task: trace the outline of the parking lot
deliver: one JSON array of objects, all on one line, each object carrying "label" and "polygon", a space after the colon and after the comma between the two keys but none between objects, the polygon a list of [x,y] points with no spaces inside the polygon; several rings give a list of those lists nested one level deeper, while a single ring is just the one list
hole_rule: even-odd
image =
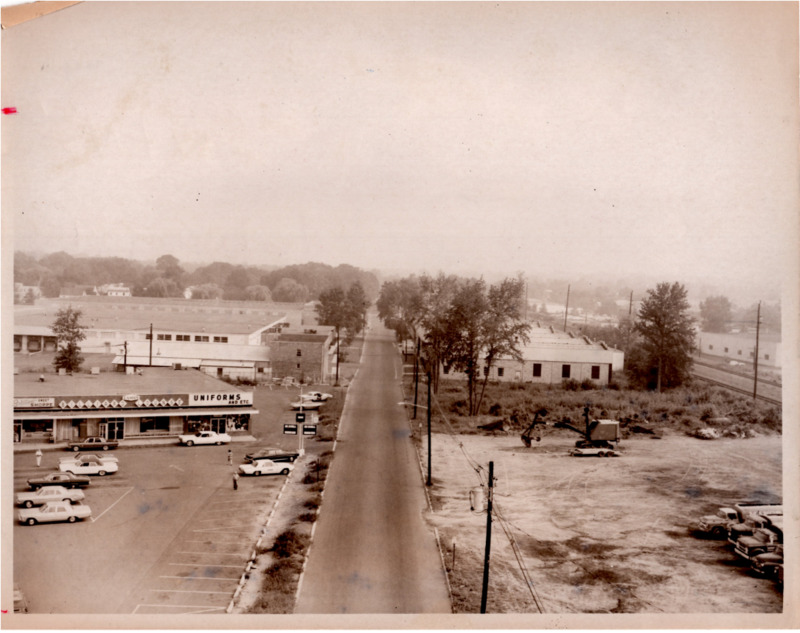
[{"label": "parking lot", "polygon": [[[92,478],[84,503],[92,508],[92,518],[73,524],[15,525],[15,581],[23,588],[33,613],[194,613],[200,604],[207,610],[225,612],[260,534],[287,478],[283,476],[240,478],[239,490],[233,491],[232,471],[255,444],[232,444],[234,466],[227,465],[227,448],[170,446],[115,450],[121,468],[117,474]],[[15,491],[27,489],[26,479],[53,469],[64,452],[47,452],[40,469],[35,466],[33,454],[17,455],[14,486]]]}]

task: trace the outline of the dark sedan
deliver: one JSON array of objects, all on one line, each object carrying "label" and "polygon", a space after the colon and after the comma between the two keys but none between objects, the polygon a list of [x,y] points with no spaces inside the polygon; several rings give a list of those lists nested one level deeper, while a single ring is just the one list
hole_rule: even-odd
[{"label": "dark sedan", "polygon": [[42,487],[56,485],[68,488],[74,488],[85,487],[91,484],[88,476],[75,475],[71,473],[61,472],[54,472],[44,476],[26,480],[30,488],[36,490]]},{"label": "dark sedan", "polygon": [[297,452],[285,451],[279,448],[264,448],[246,455],[244,460],[251,462],[262,459],[269,459],[275,462],[288,462],[292,463],[301,455]]}]

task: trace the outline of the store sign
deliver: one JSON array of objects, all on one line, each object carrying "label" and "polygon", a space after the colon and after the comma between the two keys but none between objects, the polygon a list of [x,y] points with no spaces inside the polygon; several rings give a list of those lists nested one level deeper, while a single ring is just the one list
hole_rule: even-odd
[{"label": "store sign", "polygon": [[135,402],[139,400],[140,396],[136,394],[128,394],[122,398],[126,401]]},{"label": "store sign", "polygon": [[214,392],[210,393],[189,393],[189,406],[207,406],[211,405],[234,406],[252,406],[253,402],[253,396],[252,392]]},{"label": "store sign", "polygon": [[14,398],[14,408],[53,408],[55,405],[55,398],[41,397],[39,398]]},{"label": "store sign", "polygon": [[298,426],[295,424],[284,424],[283,427],[284,428],[283,433],[289,435],[297,435],[298,430]]}]

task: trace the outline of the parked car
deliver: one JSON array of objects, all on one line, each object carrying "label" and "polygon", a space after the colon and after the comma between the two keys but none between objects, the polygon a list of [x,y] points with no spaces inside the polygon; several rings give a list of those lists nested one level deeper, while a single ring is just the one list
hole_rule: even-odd
[{"label": "parked car", "polygon": [[269,459],[278,462],[288,462],[292,463],[300,456],[299,452],[284,451],[283,449],[272,447],[268,447],[246,455],[244,459],[248,462],[255,461],[261,459]]},{"label": "parked car", "polygon": [[300,400],[291,404],[291,408],[294,410],[309,410],[307,411],[317,410],[322,407],[326,403],[323,401]]},{"label": "parked car", "polygon": [[271,459],[260,459],[252,462],[241,464],[238,470],[243,475],[251,475],[256,476],[277,474],[286,475],[293,469],[294,465],[289,462],[277,462]]},{"label": "parked car", "polygon": [[72,461],[61,461],[58,468],[62,472],[66,472],[78,475],[95,475],[104,476],[107,474],[112,474],[118,472],[119,467],[117,461],[103,462],[99,462],[92,460],[86,460],[79,457]]},{"label": "parked car", "polygon": [[99,464],[104,464],[112,462],[118,462],[118,457],[111,455],[106,455],[100,456],[92,454],[83,454],[79,456],[72,455],[60,457],[60,462],[72,462],[76,460],[80,460],[86,462],[91,462]]},{"label": "parked car", "polygon": [[65,521],[70,523],[91,517],[91,509],[87,506],[79,502],[73,503],[62,501],[51,501],[43,506],[26,509],[20,509],[17,513],[17,518],[20,523],[31,525],[35,525],[38,523],[61,522]]},{"label": "parked car", "polygon": [[332,398],[334,395],[330,394],[317,391],[311,391],[301,395],[301,400],[309,400],[315,402],[324,402]]},{"label": "parked car", "polygon": [[199,445],[207,445],[211,444],[216,445],[226,444],[231,442],[231,436],[225,433],[218,433],[211,431],[200,431],[192,435],[179,435],[178,439],[180,444],[188,446]]},{"label": "parked car", "polygon": [[15,495],[15,501],[16,505],[21,505],[30,508],[37,505],[42,505],[50,501],[80,501],[84,499],[84,493],[78,489],[70,489],[63,486],[47,486],[32,492],[28,491],[20,492]]},{"label": "parked car", "polygon": [[69,443],[67,449],[76,452],[83,450],[88,450],[99,449],[105,451],[119,447],[119,442],[105,439],[105,438],[98,436],[91,436],[81,440]]},{"label": "parked car", "polygon": [[79,476],[69,473],[59,471],[50,473],[42,477],[28,479],[27,482],[29,487],[34,490],[47,486],[63,486],[67,488],[72,488],[85,487],[90,485],[91,480],[85,476]]}]

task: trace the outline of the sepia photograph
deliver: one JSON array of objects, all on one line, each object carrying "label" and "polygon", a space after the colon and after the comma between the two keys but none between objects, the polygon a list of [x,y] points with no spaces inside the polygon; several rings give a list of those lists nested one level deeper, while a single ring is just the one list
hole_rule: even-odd
[{"label": "sepia photograph", "polygon": [[795,2],[351,1],[3,1],[0,38],[1,122],[2,422],[2,627],[13,629],[798,629],[800,315],[799,3]]}]

